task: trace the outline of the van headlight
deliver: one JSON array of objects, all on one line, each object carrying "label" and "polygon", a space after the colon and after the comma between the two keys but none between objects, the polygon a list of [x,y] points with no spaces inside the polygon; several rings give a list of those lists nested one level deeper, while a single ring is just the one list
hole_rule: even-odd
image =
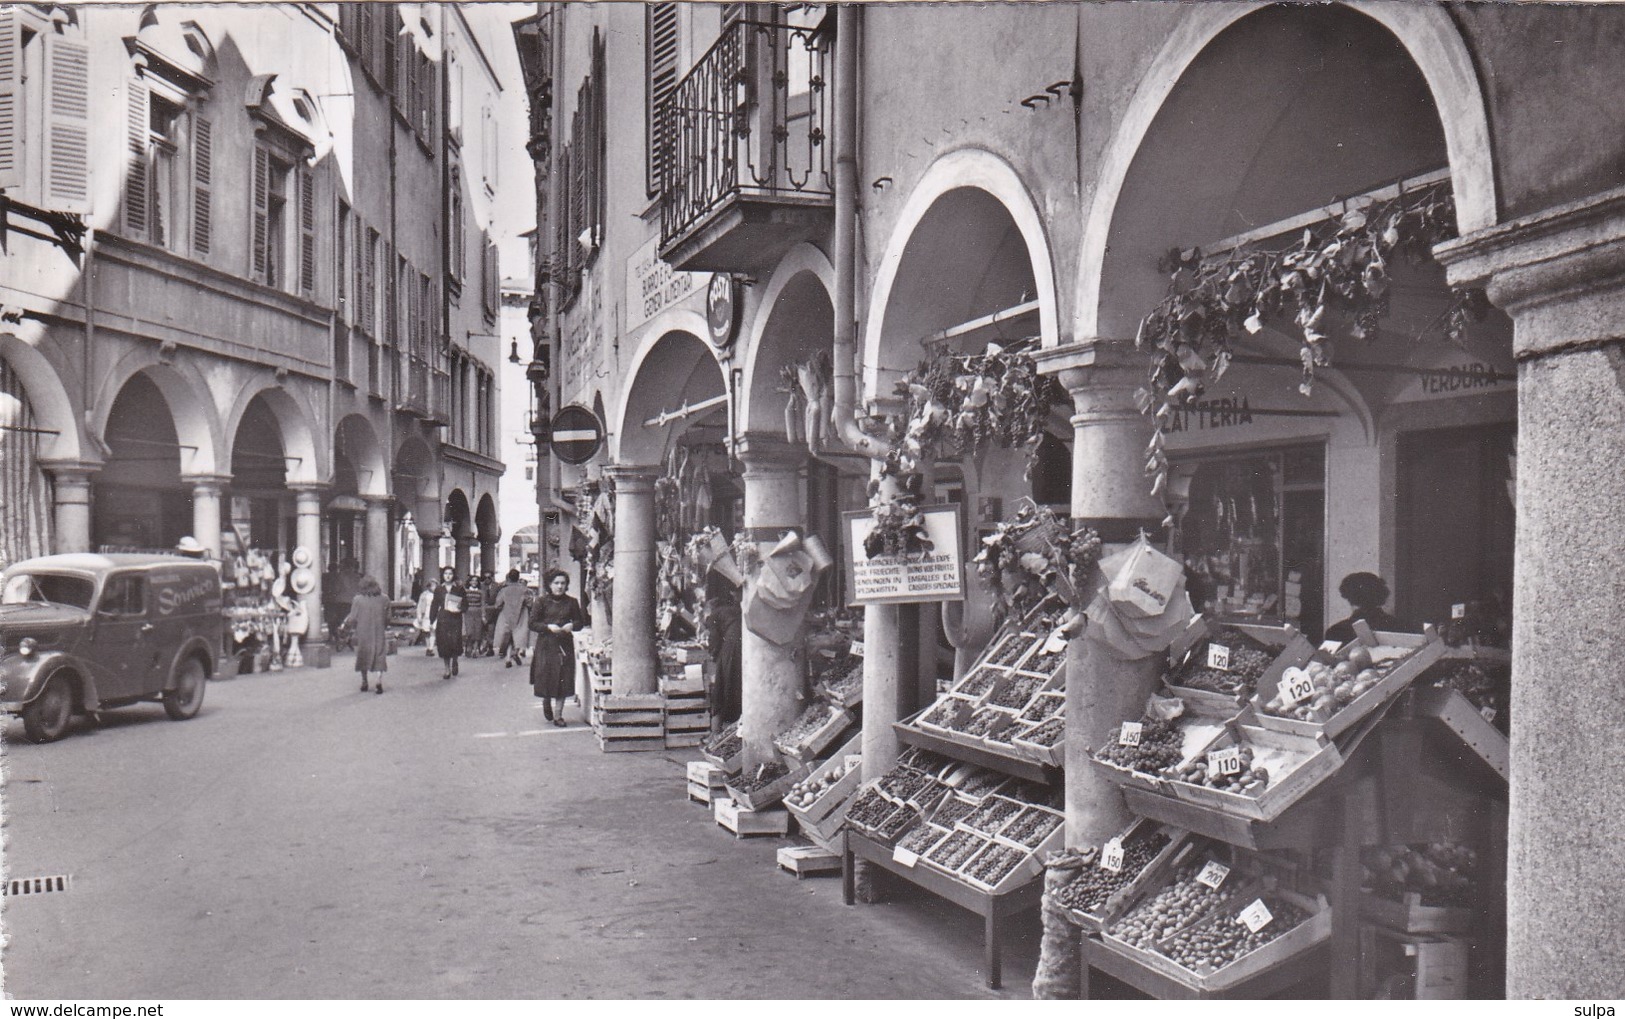
[{"label": "van headlight", "polygon": [[37,641],[31,637],[25,637],[20,640],[17,646],[17,650],[20,655],[24,657],[32,656],[37,646]]}]

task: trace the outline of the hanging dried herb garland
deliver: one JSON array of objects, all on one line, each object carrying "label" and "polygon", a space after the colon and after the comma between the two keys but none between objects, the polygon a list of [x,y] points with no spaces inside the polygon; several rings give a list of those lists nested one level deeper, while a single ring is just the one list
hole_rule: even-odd
[{"label": "hanging dried herb garland", "polygon": [[[1137,393],[1140,409],[1155,419],[1155,434],[1148,450],[1147,473],[1154,477],[1153,492],[1160,493],[1168,478],[1163,429],[1174,409],[1195,400],[1227,371],[1236,339],[1264,328],[1294,329],[1302,336],[1300,394],[1311,395],[1316,369],[1331,365],[1330,335],[1338,322],[1352,339],[1374,341],[1390,306],[1390,268],[1398,259],[1414,264],[1431,260],[1432,246],[1456,235],[1450,181],[1441,181],[1348,211],[1306,229],[1299,244],[1277,252],[1239,249],[1220,257],[1204,257],[1200,251],[1170,251],[1158,265],[1170,277],[1169,295],[1141,322],[1136,345],[1154,349],[1149,384]],[[1489,306],[1481,290],[1462,290],[1432,326],[1454,341],[1460,338],[1468,323],[1480,319]]]},{"label": "hanging dried herb garland", "polygon": [[885,425],[889,449],[880,476],[896,480],[895,493],[887,496],[887,487],[872,481],[869,492],[876,522],[865,547],[870,557],[885,554],[912,554],[930,550],[920,506],[923,495],[922,465],[941,455],[969,457],[995,446],[1036,451],[1052,406],[1065,400],[1065,392],[1054,380],[1040,374],[1030,355],[991,343],[984,353],[969,356],[940,351],[898,382],[895,392],[906,400],[904,414],[890,417]]},{"label": "hanging dried herb garland", "polygon": [[1090,589],[1089,579],[1101,555],[1101,539],[1093,529],[1084,527],[1074,530],[1050,509],[1037,507],[1028,500],[1011,520],[1000,522],[992,533],[982,539],[982,546],[973,560],[979,578],[993,595],[995,619],[1023,618],[1050,593],[1080,610],[1083,595]]}]

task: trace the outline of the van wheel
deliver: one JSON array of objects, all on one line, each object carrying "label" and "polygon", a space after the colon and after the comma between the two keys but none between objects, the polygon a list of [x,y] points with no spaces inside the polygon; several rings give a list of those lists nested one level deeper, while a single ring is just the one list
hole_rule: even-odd
[{"label": "van wheel", "polygon": [[67,680],[59,674],[48,679],[40,695],[23,708],[22,715],[26,737],[33,743],[45,743],[57,740],[67,733],[73,711],[73,696]]},{"label": "van wheel", "polygon": [[203,701],[206,682],[206,675],[203,666],[195,659],[189,658],[179,664],[174,688],[163,693],[162,701],[165,711],[171,719],[179,721],[192,718],[197,714]]}]

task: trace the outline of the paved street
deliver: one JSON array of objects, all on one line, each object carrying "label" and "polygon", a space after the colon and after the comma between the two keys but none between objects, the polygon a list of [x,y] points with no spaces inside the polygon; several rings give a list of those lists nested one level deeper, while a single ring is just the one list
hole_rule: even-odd
[{"label": "paved street", "polygon": [[[156,704],[110,713],[100,730],[81,724],[57,745],[28,745],[16,720],[5,725],[6,876],[72,875],[70,892],[5,902],[4,991],[17,998],[871,998],[982,997],[980,919],[927,896],[853,908],[842,905],[838,877],[797,880],[774,867],[778,839],[735,840],[685,797],[682,764],[693,752],[603,755],[572,705],[569,729],[546,727],[522,673],[489,659],[464,662],[462,677],[443,682],[436,662],[415,651],[392,658],[384,696],[359,693],[346,655],[331,669],[245,676],[212,684],[199,717],[171,723]],[[1004,997],[1027,997],[1037,951],[1037,919],[1032,917],[1006,945]]]}]

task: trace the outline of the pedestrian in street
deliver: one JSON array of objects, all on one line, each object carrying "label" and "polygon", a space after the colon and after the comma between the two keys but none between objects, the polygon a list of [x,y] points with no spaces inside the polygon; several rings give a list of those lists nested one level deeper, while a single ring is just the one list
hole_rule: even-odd
[{"label": "pedestrian in street", "polygon": [[465,653],[472,658],[482,657],[484,653],[484,645],[486,630],[485,618],[486,586],[478,575],[469,575],[464,586],[463,636]]},{"label": "pedestrian in street", "polygon": [[462,585],[457,582],[455,569],[449,565],[442,569],[441,581],[434,590],[431,612],[434,619],[434,649],[443,662],[443,679],[449,679],[458,674],[458,664],[463,651],[463,616],[465,593]]},{"label": "pedestrian in street", "polygon": [[720,725],[738,721],[742,710],[742,614],[737,598],[717,584],[707,601],[707,646],[715,665],[714,685],[711,694],[712,712]]},{"label": "pedestrian in street", "polygon": [[504,668],[511,668],[515,663],[515,654],[521,650],[523,641],[522,617],[529,590],[520,582],[518,569],[509,569],[505,583],[498,589],[492,600],[492,607],[496,612],[493,639],[493,650],[504,658]]},{"label": "pedestrian in street", "polygon": [[379,673],[374,692],[381,694],[384,689],[381,674],[387,670],[386,624],[390,601],[383,595],[380,583],[371,575],[360,577],[357,594],[353,597],[349,610],[341,628],[350,633],[355,650],[355,670],[361,674],[360,690],[365,693],[369,687],[369,672]]},{"label": "pedestrian in street", "polygon": [[415,632],[413,642],[414,646],[418,644],[426,645],[425,656],[433,656],[435,652],[432,637],[434,626],[434,607],[435,590],[433,586],[425,584],[417,595],[414,623]]},{"label": "pedestrian in street", "polygon": [[530,676],[535,696],[543,699],[545,717],[559,727],[566,725],[563,715],[565,698],[574,694],[576,666],[573,632],[586,624],[585,615],[578,601],[567,594],[569,579],[563,570],[554,569],[546,575],[544,592],[533,607],[530,629],[537,634],[532,658]]}]

